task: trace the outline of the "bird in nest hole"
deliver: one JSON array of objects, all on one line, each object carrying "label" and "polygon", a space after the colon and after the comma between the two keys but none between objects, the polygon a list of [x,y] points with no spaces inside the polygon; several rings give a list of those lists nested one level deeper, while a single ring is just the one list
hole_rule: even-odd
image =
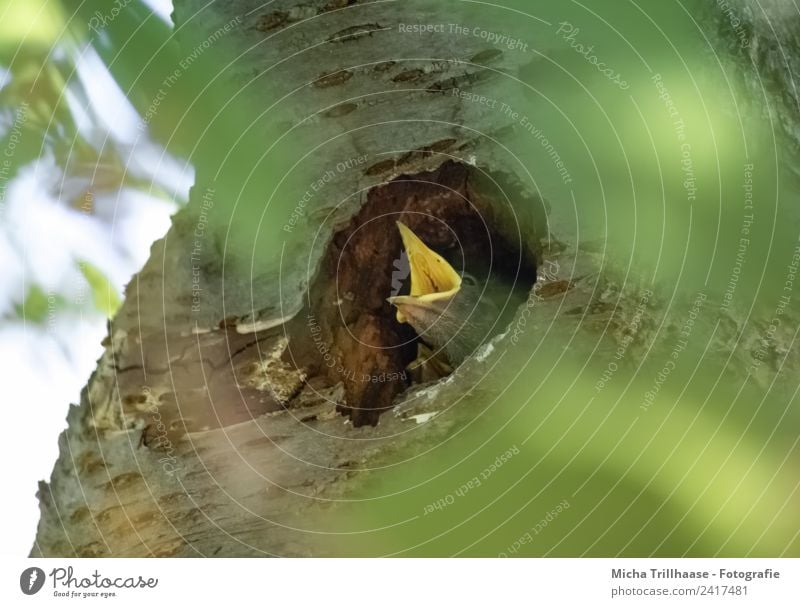
[{"label": "bird in nest hole", "polygon": [[421,370],[423,380],[448,374],[480,345],[494,334],[503,331],[517,306],[524,301],[525,294],[518,284],[511,285],[494,274],[480,285],[470,274],[457,272],[443,257],[431,249],[405,224],[397,222],[410,267],[410,290],[408,294],[389,297],[387,301],[395,307],[397,322],[410,324],[419,337],[419,356],[409,367],[410,371]]}]

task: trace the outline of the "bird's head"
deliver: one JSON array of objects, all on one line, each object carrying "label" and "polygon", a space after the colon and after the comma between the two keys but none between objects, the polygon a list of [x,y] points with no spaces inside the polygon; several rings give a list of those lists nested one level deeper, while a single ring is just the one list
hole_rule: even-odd
[{"label": "bird's head", "polygon": [[387,301],[397,308],[397,322],[415,325],[415,321],[420,321],[428,317],[438,317],[461,288],[462,278],[447,261],[431,249],[403,223],[397,222],[410,267],[410,295],[389,297]]},{"label": "bird's head", "polygon": [[[478,280],[466,273],[460,274],[442,257],[430,248],[403,223],[397,222],[410,267],[410,294],[391,297],[387,301],[396,307],[397,322],[410,324],[422,341],[438,351],[442,351],[453,365],[459,364],[499,328],[507,326],[519,305],[528,297],[529,284],[516,278],[508,283],[499,269]],[[482,253],[473,247],[470,260],[464,262],[479,265]]]},{"label": "bird's head", "polygon": [[437,347],[445,348],[452,363],[464,357],[476,344],[463,344],[463,339],[469,332],[464,331],[475,303],[473,296],[467,298],[461,275],[442,257],[430,248],[403,223],[397,222],[410,267],[410,294],[391,297],[386,300],[397,308],[396,317],[398,322],[411,324],[420,337]]}]

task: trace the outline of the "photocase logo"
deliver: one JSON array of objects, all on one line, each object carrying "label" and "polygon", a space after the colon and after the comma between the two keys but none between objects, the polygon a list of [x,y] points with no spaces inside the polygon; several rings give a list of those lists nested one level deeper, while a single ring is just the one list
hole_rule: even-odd
[{"label": "photocase logo", "polygon": [[37,567],[30,567],[23,571],[20,577],[20,587],[23,593],[27,595],[34,595],[43,587],[45,580],[45,574],[43,570]]}]

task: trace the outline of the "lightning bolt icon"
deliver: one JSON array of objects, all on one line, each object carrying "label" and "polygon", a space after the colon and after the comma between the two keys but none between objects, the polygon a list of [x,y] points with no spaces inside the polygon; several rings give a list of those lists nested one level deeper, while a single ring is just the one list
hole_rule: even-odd
[{"label": "lightning bolt icon", "polygon": [[30,572],[29,586],[29,590],[32,589],[32,588],[38,577],[38,573],[36,569],[35,569]]}]

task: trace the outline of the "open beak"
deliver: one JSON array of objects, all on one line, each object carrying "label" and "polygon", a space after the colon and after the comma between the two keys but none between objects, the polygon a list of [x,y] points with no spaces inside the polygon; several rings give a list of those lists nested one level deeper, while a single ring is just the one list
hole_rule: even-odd
[{"label": "open beak", "polygon": [[432,250],[403,223],[397,222],[405,250],[408,256],[411,274],[410,294],[406,296],[398,296],[387,298],[388,302],[397,307],[397,321],[403,323],[408,322],[407,315],[403,313],[404,309],[413,315],[412,308],[430,308],[452,299],[461,287],[462,278],[446,260]]}]

